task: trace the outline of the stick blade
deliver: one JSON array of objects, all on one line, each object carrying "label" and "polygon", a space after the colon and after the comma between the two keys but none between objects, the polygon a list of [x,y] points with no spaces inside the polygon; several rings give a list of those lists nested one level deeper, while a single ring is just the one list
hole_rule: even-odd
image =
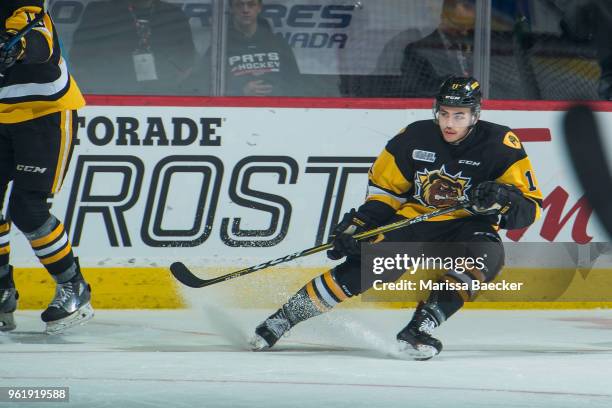
[{"label": "stick blade", "polygon": [[207,285],[207,281],[199,278],[192,273],[182,262],[175,262],[171,264],[170,269],[171,272],[176,279],[185,285],[189,287],[196,288],[200,288]]}]

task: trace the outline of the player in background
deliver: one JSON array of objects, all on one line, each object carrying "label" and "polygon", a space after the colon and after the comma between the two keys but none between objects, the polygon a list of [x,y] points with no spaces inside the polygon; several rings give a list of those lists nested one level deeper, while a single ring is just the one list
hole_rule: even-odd
[{"label": "player in background", "polygon": [[456,204],[460,198],[471,198],[472,207],[378,236],[375,242],[451,242],[464,243],[467,254],[476,254],[486,246],[487,254],[483,267],[467,270],[463,273],[449,269],[439,281],[441,289],[431,291],[426,301],[419,303],[410,322],[396,335],[401,347],[418,359],[429,359],[442,350],[442,343],[432,335],[434,330],[477,294],[470,290],[453,290],[448,287],[471,286],[473,280],[492,282],[504,264],[504,249],[497,230],[523,228],[534,222],[540,215],[542,199],[530,161],[519,139],[508,127],[480,120],[481,95],[479,83],[472,77],[451,77],[443,83],[435,99],[433,113],[435,119],[413,122],[390,140],[369,171],[368,193],[365,203],[345,214],[332,233],[334,248],[327,253],[331,260],[347,257],[344,262],[306,284],[279,309],[256,328],[253,344],[255,350],[269,349],[296,324],[327,311],[342,301],[362,293],[370,287],[361,287],[360,266],[360,245],[351,235],[391,222],[416,216]]},{"label": "player in background", "polygon": [[[50,213],[47,197],[59,191],[70,160],[77,123],[77,109],[86,104],[76,83],[67,70],[66,61],[62,58],[56,30],[48,14],[12,48],[3,47],[16,33],[44,11],[44,0],[4,0],[0,9],[3,26],[0,34],[0,331],[9,331],[15,328],[13,313],[17,306],[18,294],[14,284],[12,267],[9,263],[10,246],[9,237],[11,226],[17,227],[25,236],[39,260],[57,283],[55,296],[42,315],[48,333],[57,333],[76,324],[85,322],[94,315],[90,304],[90,288],[83,277],[62,223]],[[13,184],[6,211],[7,217],[2,217],[2,207],[10,180]]]}]

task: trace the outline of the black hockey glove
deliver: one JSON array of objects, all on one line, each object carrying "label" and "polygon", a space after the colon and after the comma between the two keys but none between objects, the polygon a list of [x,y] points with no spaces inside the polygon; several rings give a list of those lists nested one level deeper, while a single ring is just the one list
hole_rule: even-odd
[{"label": "black hockey glove", "polygon": [[2,32],[0,35],[0,73],[5,71],[12,66],[23,56],[24,52],[24,40],[19,41],[12,47],[6,50],[4,46],[14,35],[14,33],[8,32]]},{"label": "black hockey glove", "polygon": [[340,223],[335,226],[330,237],[333,244],[333,249],[327,251],[327,257],[332,260],[337,260],[347,256],[360,256],[360,242],[353,238],[353,235],[363,232],[376,227],[376,223],[369,217],[352,208],[349,212],[344,215]]},{"label": "black hockey glove", "polygon": [[516,203],[524,197],[518,188],[509,184],[503,184],[492,181],[486,181],[480,183],[475,189],[470,197],[473,204],[472,208],[476,211],[482,213],[506,213],[514,203]]}]

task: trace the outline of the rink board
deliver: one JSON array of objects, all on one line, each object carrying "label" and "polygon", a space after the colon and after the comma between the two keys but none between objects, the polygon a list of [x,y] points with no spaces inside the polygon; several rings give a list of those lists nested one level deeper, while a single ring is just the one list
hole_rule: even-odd
[{"label": "rink board", "polygon": [[[217,305],[247,309],[259,308],[270,309],[276,308],[308,281],[327,270],[323,268],[273,268],[228,282],[223,282],[207,288],[193,289],[182,287],[165,268],[85,268],[83,273],[93,287],[93,307],[101,309],[178,309],[192,306],[199,299],[215,302]],[[612,269],[596,269],[588,271],[561,269],[506,268],[496,281],[522,282],[525,287],[520,292],[500,291],[481,292],[475,302],[466,303],[466,307],[477,309],[579,309],[612,308]],[[54,284],[44,270],[39,268],[25,268],[16,270],[16,284],[21,294],[19,309],[44,309],[53,296]],[[338,306],[342,308],[391,309],[410,308],[426,296],[426,291],[376,291],[372,289],[362,296],[347,300]],[[196,268],[198,275],[208,278],[236,270],[225,268]]]},{"label": "rink board", "polygon": [[[183,308],[185,300],[165,267],[177,259],[198,268],[227,268],[228,272],[324,243],[331,229],[345,211],[363,202],[369,165],[390,138],[411,121],[431,118],[430,100],[370,100],[358,99],[89,97],[90,105],[80,111],[78,143],[61,192],[53,199],[52,212],[63,220],[78,257],[94,287],[94,298],[99,307]],[[514,127],[531,158],[544,199],[543,217],[524,231],[503,231],[502,238],[509,243],[515,242],[594,245],[608,240],[586,202],[567,158],[560,127],[565,103],[489,102],[481,118]],[[51,298],[41,287],[48,277],[19,273],[22,306],[40,308]],[[11,234],[11,261],[17,269],[39,267],[24,237],[14,229]],[[313,255],[291,264],[298,286],[313,276],[312,268],[322,270],[330,263],[321,255]],[[595,103],[601,128],[612,128],[611,104]],[[611,285],[593,278],[579,298],[588,299],[593,289]],[[612,270],[609,249],[596,265],[589,263],[588,268]],[[545,258],[512,267],[532,268],[533,274],[547,267]],[[580,267],[578,258],[556,267],[574,271]],[[240,280],[246,285],[255,280],[249,277]],[[229,289],[243,283],[224,283]],[[125,293],[120,301],[116,291]],[[608,157],[612,148],[607,142]]]}]

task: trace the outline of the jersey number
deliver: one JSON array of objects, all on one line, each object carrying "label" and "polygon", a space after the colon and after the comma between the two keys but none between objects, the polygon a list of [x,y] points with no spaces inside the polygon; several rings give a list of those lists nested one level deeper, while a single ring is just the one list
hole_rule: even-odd
[{"label": "jersey number", "polygon": [[533,191],[537,190],[537,186],[535,185],[531,171],[526,171],[525,175],[528,181],[529,189],[529,191]]}]

